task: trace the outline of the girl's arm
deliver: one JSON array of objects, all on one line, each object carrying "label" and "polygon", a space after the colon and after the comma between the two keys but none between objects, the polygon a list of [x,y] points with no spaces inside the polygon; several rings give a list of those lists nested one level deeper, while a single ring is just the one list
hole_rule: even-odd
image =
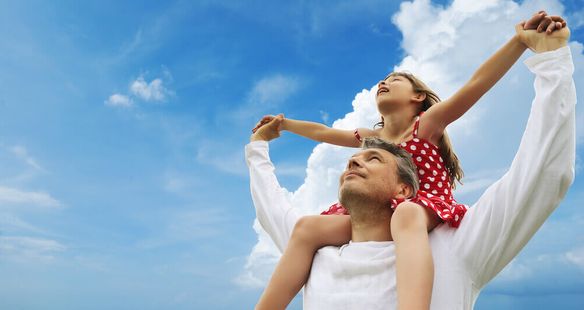
[{"label": "girl's arm", "polygon": [[[296,120],[285,118],[280,129],[289,131],[302,136],[319,142],[323,142],[336,145],[350,147],[360,147],[361,143],[356,137],[354,130],[345,130],[332,128],[320,123]],[[360,128],[358,130],[359,135],[363,138],[375,135],[375,131],[370,129]]]},{"label": "girl's arm", "polygon": [[[269,115],[265,116],[260,120],[252,131],[254,132],[261,127],[276,117],[282,117],[283,119],[279,128],[279,130],[286,130],[318,142],[323,142],[339,146],[354,147],[356,148],[361,146],[361,142],[357,138],[354,130],[345,130],[332,128],[320,123],[305,121],[295,120],[283,117],[283,113],[276,116]],[[360,138],[364,138],[374,136],[378,136],[377,131],[365,128],[357,129]]]},{"label": "girl's arm", "polygon": [[[419,130],[425,132],[419,134],[431,138],[439,138],[442,134],[447,125],[458,119],[467,111],[488,91],[496,84],[519,58],[527,48],[520,36],[516,34],[502,47],[484,63],[480,66],[467,83],[450,98],[429,108],[423,117],[424,128]],[[555,16],[551,17],[545,15],[545,13],[535,14],[527,23],[530,25],[538,25],[547,24],[548,19],[552,21],[554,25],[558,22],[565,24],[562,19]],[[523,23],[516,27],[523,27]]]}]

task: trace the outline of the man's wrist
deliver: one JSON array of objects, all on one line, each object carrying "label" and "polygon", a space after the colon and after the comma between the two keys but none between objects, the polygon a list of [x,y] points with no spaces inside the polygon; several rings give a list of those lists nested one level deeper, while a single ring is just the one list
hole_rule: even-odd
[{"label": "man's wrist", "polygon": [[259,141],[269,141],[266,138],[261,135],[261,133],[257,132],[250,136],[250,142]]},{"label": "man's wrist", "polygon": [[527,49],[529,48],[527,44],[521,40],[521,38],[519,34],[515,34],[511,39],[510,42],[520,48]]}]

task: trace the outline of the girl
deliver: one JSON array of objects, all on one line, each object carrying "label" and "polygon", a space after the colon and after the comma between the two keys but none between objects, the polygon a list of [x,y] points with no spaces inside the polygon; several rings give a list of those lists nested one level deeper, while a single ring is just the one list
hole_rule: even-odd
[{"label": "girl", "polygon": [[[412,159],[417,167],[420,189],[412,199],[388,201],[394,211],[391,220],[390,227],[396,250],[398,309],[429,309],[434,275],[433,264],[427,233],[443,221],[457,228],[467,208],[454,200],[451,192],[457,180],[460,184],[463,173],[445,130],[446,126],[460,117],[478,101],[508,70],[517,60],[527,47],[517,34],[481,66],[480,66],[468,82],[449,99],[440,103],[439,97],[421,81],[409,73],[394,72],[378,83],[376,101],[381,120],[377,129],[360,128],[353,131],[335,129],[316,123],[286,119],[281,122],[281,130],[287,130],[314,140],[344,146],[359,147],[363,137],[378,137],[401,146],[412,155]],[[351,229],[347,211],[338,203],[321,214],[325,215],[336,214],[343,216],[311,216],[302,218],[296,225],[286,249],[256,309],[284,309],[305,283],[309,274],[314,253],[323,246],[345,244],[351,240]],[[566,25],[560,17],[550,17],[543,11],[534,15],[528,22],[520,24],[517,29],[530,29],[545,30],[549,33]],[[274,116],[265,116],[253,130],[272,120]]]}]

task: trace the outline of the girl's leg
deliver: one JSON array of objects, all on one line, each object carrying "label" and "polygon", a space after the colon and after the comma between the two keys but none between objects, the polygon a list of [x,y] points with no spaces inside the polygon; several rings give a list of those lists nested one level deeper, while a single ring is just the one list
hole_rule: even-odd
[{"label": "girl's leg", "polygon": [[286,249],[281,258],[275,270],[269,283],[256,306],[255,310],[264,310],[285,309],[286,307],[296,295],[307,281],[315,252],[321,247],[329,245],[340,245],[345,244],[351,239],[351,228],[349,216],[343,215],[327,215],[323,216],[307,216],[300,219],[296,224]]},{"label": "girl's leg", "polygon": [[397,291],[398,305],[399,310],[429,309],[430,305],[434,275],[434,269],[428,235],[428,232],[441,222],[440,218],[430,210],[411,202],[403,202],[395,210],[392,216],[391,223],[391,232],[396,248]]}]

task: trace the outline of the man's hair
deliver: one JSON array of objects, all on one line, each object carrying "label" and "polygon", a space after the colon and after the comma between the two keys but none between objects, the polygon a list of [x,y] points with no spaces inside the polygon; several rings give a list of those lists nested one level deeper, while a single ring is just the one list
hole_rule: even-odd
[{"label": "man's hair", "polygon": [[385,150],[393,154],[396,158],[398,178],[400,182],[402,182],[411,187],[413,191],[413,196],[419,190],[419,183],[417,175],[417,169],[413,162],[409,153],[397,145],[375,137],[364,138],[362,145],[363,150],[375,148]]}]

